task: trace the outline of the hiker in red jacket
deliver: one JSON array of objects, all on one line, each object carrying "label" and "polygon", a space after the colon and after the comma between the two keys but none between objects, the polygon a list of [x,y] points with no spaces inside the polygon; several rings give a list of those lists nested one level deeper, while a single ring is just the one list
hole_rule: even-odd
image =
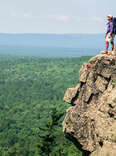
[{"label": "hiker in red jacket", "polygon": [[[112,52],[114,49],[114,39],[115,35],[114,28],[114,17],[112,15],[108,15],[107,18],[108,21],[107,26],[107,31],[105,35],[106,42],[106,46],[105,51],[102,51],[102,54],[108,54],[109,43],[111,43]],[[110,54],[113,55],[113,53]]]}]

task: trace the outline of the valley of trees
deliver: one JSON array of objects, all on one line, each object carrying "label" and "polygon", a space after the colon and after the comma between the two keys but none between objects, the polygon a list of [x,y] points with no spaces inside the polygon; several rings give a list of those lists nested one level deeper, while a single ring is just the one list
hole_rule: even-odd
[{"label": "valley of trees", "polygon": [[83,62],[87,62],[90,58],[89,56],[85,56],[78,58],[45,58],[22,56],[13,56],[1,55],[0,58],[0,156],[81,156],[81,152],[75,147],[73,143],[66,139],[62,131],[62,122],[65,116],[66,109],[71,106],[63,101],[63,97],[66,90],[68,88],[74,87],[78,83],[79,70]]}]

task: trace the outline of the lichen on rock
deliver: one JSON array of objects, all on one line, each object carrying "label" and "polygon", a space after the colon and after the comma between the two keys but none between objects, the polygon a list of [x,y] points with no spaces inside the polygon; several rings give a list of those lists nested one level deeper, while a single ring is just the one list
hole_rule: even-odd
[{"label": "lichen on rock", "polygon": [[[91,58],[86,64],[85,62],[79,72],[79,82],[76,87],[67,89],[67,90],[64,96],[63,100],[72,105],[72,106],[67,109],[65,118],[62,124],[63,128],[63,131],[66,137],[73,141],[78,148],[83,151],[83,156],[85,155],[95,156],[116,156],[116,57],[101,54]],[[110,155],[108,149],[113,153]]]}]

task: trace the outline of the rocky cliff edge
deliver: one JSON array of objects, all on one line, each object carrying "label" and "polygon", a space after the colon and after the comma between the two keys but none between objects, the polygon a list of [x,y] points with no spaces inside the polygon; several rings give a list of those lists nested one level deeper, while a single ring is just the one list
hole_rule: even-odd
[{"label": "rocky cliff edge", "polygon": [[66,111],[66,115],[64,120],[62,124],[63,128],[63,132],[64,132],[66,137],[72,141],[83,153],[83,156],[116,156],[116,57],[103,54],[101,54],[91,58],[88,62],[83,64],[82,67],[79,72],[79,82],[76,86],[75,88],[68,88],[66,92],[65,93],[63,100],[66,102],[71,104],[71,108],[70,106]]}]

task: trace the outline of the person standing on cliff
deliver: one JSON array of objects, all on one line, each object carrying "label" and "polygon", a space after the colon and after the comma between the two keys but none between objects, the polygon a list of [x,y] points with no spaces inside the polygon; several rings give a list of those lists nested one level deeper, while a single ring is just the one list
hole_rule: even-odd
[{"label": "person standing on cliff", "polygon": [[[103,54],[108,54],[109,43],[111,43],[112,52],[114,49],[114,44],[115,32],[116,30],[114,30],[114,17],[112,15],[108,15],[107,18],[108,21],[107,26],[107,31],[105,35],[106,42],[106,46],[105,51],[100,52]],[[113,53],[110,54],[113,55]]]}]

